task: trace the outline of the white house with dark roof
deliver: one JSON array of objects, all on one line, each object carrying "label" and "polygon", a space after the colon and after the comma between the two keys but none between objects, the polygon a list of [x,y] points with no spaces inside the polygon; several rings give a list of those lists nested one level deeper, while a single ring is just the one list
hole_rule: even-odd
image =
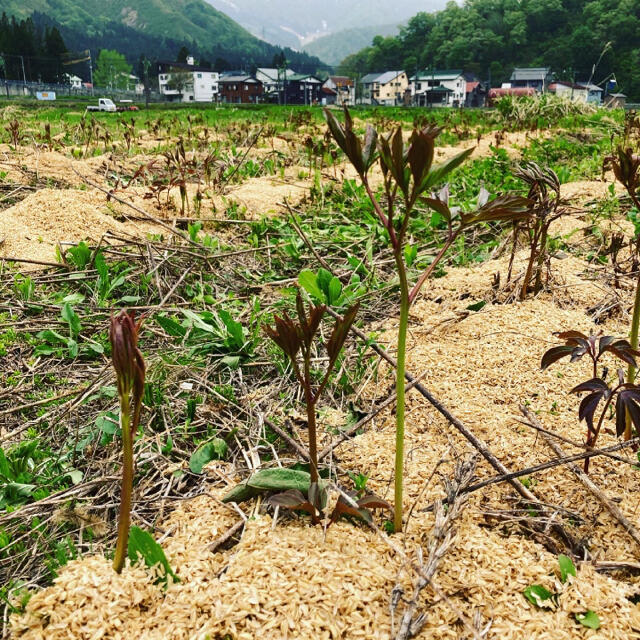
[{"label": "white house with dark roof", "polygon": [[465,106],[467,82],[461,69],[452,70],[423,70],[410,78],[412,103],[419,106],[443,106],[450,107]]},{"label": "white house with dark roof", "polygon": [[363,76],[360,82],[362,89],[362,102],[365,104],[373,104],[390,106],[403,104],[405,92],[410,84],[407,75],[404,71],[399,70],[397,71],[389,71],[381,73],[371,73]]},{"label": "white house with dark roof", "polygon": [[166,96],[169,101],[196,102],[212,102],[217,100],[219,75],[218,73],[208,68],[195,65],[194,58],[189,56],[186,63],[172,62],[158,62],[159,70],[158,80],[160,93]]}]

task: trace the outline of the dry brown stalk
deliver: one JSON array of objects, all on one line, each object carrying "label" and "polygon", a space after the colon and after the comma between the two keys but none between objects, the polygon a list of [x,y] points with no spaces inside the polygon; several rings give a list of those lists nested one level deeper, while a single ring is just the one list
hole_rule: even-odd
[{"label": "dry brown stalk", "polygon": [[[619,523],[636,543],[640,546],[640,533],[637,529],[622,512],[618,506],[614,503],[598,488],[590,477],[576,465],[571,463],[567,465],[568,469],[573,472],[585,487],[605,508]],[[543,439],[559,458],[566,458],[567,456],[559,445],[549,436],[545,433],[541,432]],[[542,426],[536,416],[523,405],[520,409],[527,419],[533,424],[537,426]]]},{"label": "dry brown stalk", "polygon": [[[427,620],[427,615],[423,612],[418,613],[419,602],[421,593],[432,581],[444,556],[452,545],[456,534],[454,523],[460,516],[468,500],[468,496],[463,490],[468,486],[475,474],[476,460],[474,458],[456,464],[453,478],[444,478],[444,487],[449,508],[445,511],[442,500],[436,501],[434,526],[427,547],[427,557],[424,561],[422,548],[418,548],[418,560],[414,568],[417,574],[413,584],[413,593],[408,601],[403,597],[404,591],[399,583],[393,588],[391,601],[392,629],[391,636],[397,640],[405,640],[417,636]],[[397,633],[393,624],[395,613],[401,601],[405,606]]]}]

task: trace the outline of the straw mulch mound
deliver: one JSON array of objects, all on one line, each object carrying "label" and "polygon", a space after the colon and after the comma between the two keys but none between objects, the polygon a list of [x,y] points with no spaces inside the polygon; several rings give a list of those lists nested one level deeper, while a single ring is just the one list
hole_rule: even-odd
[{"label": "straw mulch mound", "polygon": [[120,221],[115,217],[132,212],[122,206],[107,203],[105,195],[97,190],[75,190],[39,189],[12,207],[0,212],[0,236],[4,241],[0,248],[0,257],[10,257],[49,261],[54,261],[56,256],[56,245],[60,242],[68,242],[77,243],[83,240],[98,241],[104,233],[109,231],[132,235],[139,238],[159,230],[152,224],[133,221]]}]

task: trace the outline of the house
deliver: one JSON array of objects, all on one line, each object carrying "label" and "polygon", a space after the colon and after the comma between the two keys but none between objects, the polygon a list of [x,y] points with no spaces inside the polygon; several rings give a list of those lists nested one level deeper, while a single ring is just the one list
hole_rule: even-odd
[{"label": "house", "polygon": [[219,74],[208,68],[195,65],[194,58],[189,56],[186,63],[172,62],[158,62],[158,72],[159,92],[170,101],[195,102],[217,102],[219,90],[218,86]]},{"label": "house", "polygon": [[471,79],[465,78],[466,85],[465,86],[465,96],[464,107],[485,107],[487,95],[487,90],[484,84],[476,79]]},{"label": "house", "polygon": [[585,83],[579,83],[588,90],[587,99],[587,103],[590,103],[598,105],[602,104],[603,89],[599,86],[592,83],[587,82]]},{"label": "house", "polygon": [[263,93],[266,98],[272,97],[277,99],[283,87],[286,80],[296,73],[291,69],[268,68],[264,67],[258,67],[255,74],[255,78],[261,82],[263,87]]},{"label": "house", "polygon": [[82,79],[76,75],[70,74],[64,74],[64,79],[66,83],[73,89],[82,89]]},{"label": "house", "polygon": [[464,106],[466,99],[466,86],[467,82],[461,70],[425,70],[418,73],[411,78],[411,92],[413,104],[420,106],[432,106],[455,107]]},{"label": "house", "polygon": [[604,97],[604,106],[611,108],[624,108],[626,104],[626,95],[622,93],[611,93]]},{"label": "house", "polygon": [[322,81],[315,76],[308,74],[295,74],[287,78],[282,94],[281,103],[286,104],[301,104],[308,105],[319,104],[323,96],[322,91]]},{"label": "house", "polygon": [[534,88],[537,92],[542,93],[546,92],[549,86],[553,81],[553,75],[549,67],[539,67],[537,68],[515,68],[511,75],[509,84],[511,88]]},{"label": "house", "polygon": [[571,100],[577,102],[582,102],[586,103],[588,98],[589,90],[582,85],[567,81],[556,81],[551,83],[548,87],[549,93],[555,93],[556,96]]},{"label": "house", "polygon": [[261,81],[254,77],[247,74],[239,74],[237,75],[225,75],[219,79],[219,94],[222,102],[231,103],[256,103],[261,100],[263,93],[263,85]]},{"label": "house", "polygon": [[323,104],[329,104],[350,105],[355,104],[355,88],[353,80],[346,76],[329,76],[322,86],[323,96]]},{"label": "house", "polygon": [[362,102],[366,104],[389,105],[398,105],[403,103],[404,95],[405,91],[409,85],[409,81],[407,75],[404,71],[389,71],[382,73],[373,73],[365,75],[361,80],[362,92]]}]

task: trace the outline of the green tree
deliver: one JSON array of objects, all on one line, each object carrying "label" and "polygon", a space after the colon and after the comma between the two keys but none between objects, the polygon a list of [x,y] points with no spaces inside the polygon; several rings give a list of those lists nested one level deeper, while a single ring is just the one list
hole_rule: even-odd
[{"label": "green tree", "polygon": [[182,46],[179,51],[176,58],[176,62],[182,63],[186,63],[189,55],[189,51],[186,46]]},{"label": "green tree", "polygon": [[125,56],[116,51],[103,49],[99,53],[94,74],[94,84],[98,87],[125,89],[127,88],[129,81],[128,77],[131,73],[132,69],[131,65],[127,62]]}]

